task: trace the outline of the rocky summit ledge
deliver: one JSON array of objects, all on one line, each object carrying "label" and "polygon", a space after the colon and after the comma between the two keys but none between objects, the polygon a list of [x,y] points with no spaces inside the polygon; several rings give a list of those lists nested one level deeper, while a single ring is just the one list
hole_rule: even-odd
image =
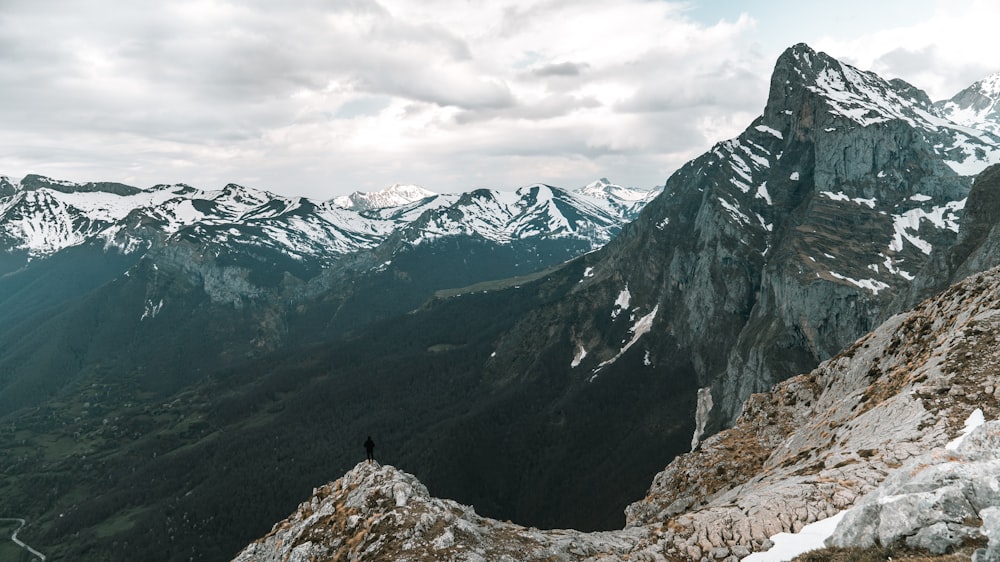
[{"label": "rocky summit ledge", "polygon": [[412,475],[390,466],[362,462],[336,481],[314,490],[313,496],[285,520],[277,524],[268,535],[246,547],[233,562],[359,561],[363,560],[500,562],[531,561],[618,561],[645,538],[646,532],[639,529],[611,532],[586,533],[570,530],[541,530],[493,520],[477,515],[472,507],[432,497],[425,486]]}]

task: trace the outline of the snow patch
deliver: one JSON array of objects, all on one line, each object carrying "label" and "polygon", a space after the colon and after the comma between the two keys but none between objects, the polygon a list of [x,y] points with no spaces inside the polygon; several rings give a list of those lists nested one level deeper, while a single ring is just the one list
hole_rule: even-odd
[{"label": "snow patch", "polygon": [[723,207],[727,210],[732,218],[738,223],[744,225],[751,224],[751,219],[741,211],[737,204],[729,202],[721,197],[717,199]]},{"label": "snow patch", "polygon": [[879,254],[884,258],[883,265],[890,274],[896,275],[900,276],[909,281],[914,280],[915,276],[908,272],[897,267],[895,261],[889,256],[883,254]]},{"label": "snow patch", "polygon": [[140,321],[144,320],[148,318],[152,319],[156,317],[158,313],[162,310],[163,304],[164,304],[161,298],[158,303],[154,304],[151,299],[145,302],[144,311],[141,317],[140,316]]},{"label": "snow patch", "polygon": [[956,451],[968,434],[969,434],[976,428],[984,424],[985,420],[983,411],[979,408],[976,408],[970,415],[965,422],[963,431],[961,435],[948,443],[945,447],[947,450]]},{"label": "snow patch", "polygon": [[769,205],[773,205],[772,200],[767,189],[767,183],[765,180],[758,188],[756,193],[756,197],[764,200]]},{"label": "snow patch", "polygon": [[789,180],[794,181],[799,181],[800,177],[800,176],[799,172],[795,171],[797,172],[792,172],[789,177]]},{"label": "snow patch", "polygon": [[967,199],[963,199],[932,207],[929,211],[918,207],[897,215],[893,215],[894,234],[889,249],[894,252],[900,252],[903,248],[903,240],[908,241],[924,253],[929,255],[932,249],[931,244],[920,238],[915,233],[919,231],[922,221],[929,221],[933,227],[958,232],[959,211],[963,210]]},{"label": "snow patch", "polygon": [[611,313],[611,318],[614,319],[618,317],[622,311],[626,310],[629,308],[631,296],[627,284],[625,288],[620,292],[614,303],[613,309]]},{"label": "snow patch", "polygon": [[882,290],[889,288],[889,285],[883,282],[873,279],[868,279],[858,280],[844,276],[830,270],[829,274],[835,278],[852,284],[858,287],[869,291],[876,295]]},{"label": "snow patch", "polygon": [[875,198],[868,199],[860,198],[851,198],[843,192],[837,192],[823,191],[819,193],[829,199],[836,201],[851,202],[869,207],[870,209],[874,209],[877,202]]},{"label": "snow patch", "polygon": [[783,136],[781,132],[765,125],[759,125],[754,128],[761,132],[767,133],[772,135],[778,138],[783,140]]},{"label": "snow patch", "polygon": [[583,360],[587,355],[587,351],[582,345],[578,344],[578,348],[576,353],[571,363],[571,368],[575,368],[579,366]]},{"label": "snow patch", "polygon": [[653,321],[657,315],[658,309],[658,304],[650,313],[638,319],[630,330],[632,337],[628,340],[614,357],[599,364],[588,381],[592,382],[596,377],[599,370],[604,367],[615,362],[629,350],[640,338],[651,330]]},{"label": "snow patch", "polygon": [[770,550],[763,552],[756,552],[747,557],[742,559],[742,562],[785,562],[799,555],[809,551],[824,548],[826,539],[830,537],[848,510],[844,510],[831,517],[817,521],[805,526],[797,533],[779,533],[769,538],[775,544]]}]

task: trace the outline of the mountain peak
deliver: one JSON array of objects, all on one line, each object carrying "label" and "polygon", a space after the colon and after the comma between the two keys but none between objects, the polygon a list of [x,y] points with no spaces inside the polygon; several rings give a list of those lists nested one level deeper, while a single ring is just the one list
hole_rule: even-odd
[{"label": "mountain peak", "polygon": [[984,130],[1000,135],[1000,71],[978,81],[949,99],[937,102],[933,105],[943,116],[960,125]]},{"label": "mountain peak", "polygon": [[789,58],[795,61],[803,63],[808,66],[812,66],[814,58],[818,55],[826,56],[825,53],[819,53],[813,49],[806,43],[800,42],[788,48],[779,56],[778,63],[781,64],[782,59]]},{"label": "mountain peak", "polygon": [[985,95],[989,95],[992,97],[996,97],[1000,96],[1000,72],[996,72],[977,82],[972,85],[971,88],[975,88]]},{"label": "mountain peak", "polygon": [[890,83],[872,72],[864,71],[843,63],[825,53],[815,51],[805,44],[801,43],[786,50],[777,60],[772,78],[767,110],[773,113],[798,110],[802,105],[802,96],[807,92],[817,95],[826,102],[829,113],[852,120],[863,127],[896,119],[910,121],[912,125],[918,118],[913,115],[914,108],[926,105],[926,94],[909,84],[901,81],[896,84]]},{"label": "mountain peak", "polygon": [[357,211],[370,210],[401,206],[433,196],[437,194],[416,185],[396,183],[383,190],[371,192],[356,191],[350,195],[333,198],[333,204],[343,208]]},{"label": "mountain peak", "polygon": [[654,198],[660,193],[660,189],[648,190],[625,187],[611,182],[606,178],[603,177],[581,188],[574,190],[574,193],[602,200],[607,200],[613,204],[626,205],[636,202],[641,202],[644,204]]},{"label": "mountain peak", "polygon": [[873,72],[861,70],[801,43],[787,49],[777,60],[771,80],[768,100],[763,116],[762,127],[781,133],[786,140],[790,135],[799,140],[815,140],[821,132],[842,132],[858,127],[885,126],[893,122],[899,122],[932,140],[933,151],[944,157],[945,163],[960,175],[969,176],[977,174],[989,164],[1000,161],[1000,124],[995,124],[996,129],[980,125],[999,116],[997,98],[983,95],[975,86],[943,104],[931,104],[925,92],[902,80],[886,80]]}]

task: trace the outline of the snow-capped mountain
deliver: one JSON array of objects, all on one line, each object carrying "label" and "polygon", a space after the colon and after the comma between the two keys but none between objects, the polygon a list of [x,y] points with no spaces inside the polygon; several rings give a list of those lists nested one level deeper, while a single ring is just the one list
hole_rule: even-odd
[{"label": "snow-capped mountain", "polygon": [[402,235],[414,245],[441,238],[460,235],[475,236],[502,243],[536,237],[543,233],[552,238],[576,237],[592,240],[595,248],[607,242],[617,232],[628,212],[614,213],[605,207],[561,189],[541,184],[537,184],[508,192],[482,189],[463,194],[454,198],[452,204],[440,206],[426,213],[403,229]]},{"label": "snow-capped mountain", "polygon": [[95,240],[101,240],[106,248],[130,253],[177,236],[199,237],[216,244],[255,244],[276,249],[300,259],[321,259],[373,247],[397,226],[396,222],[360,216],[331,204],[315,204],[305,198],[288,198],[232,184],[220,190],[206,191],[183,185],[159,185],[145,191],[135,188],[107,190],[87,184],[79,184],[32,175],[15,184],[4,178],[5,196],[0,199],[0,234],[8,251],[23,251],[36,258],[51,255],[61,250]]},{"label": "snow-capped mountain", "polygon": [[614,215],[622,215],[632,220],[637,217],[642,208],[662,192],[662,188],[650,190],[643,190],[625,187],[612,183],[606,178],[602,178],[582,188],[576,189],[572,193],[585,197],[596,205],[608,208]]},{"label": "snow-capped mountain", "polygon": [[396,230],[405,227],[412,241],[458,235],[476,235],[501,243],[516,239],[578,236],[589,241],[592,248],[605,244],[648,198],[634,198],[628,208],[617,203],[628,191],[621,187],[603,197],[593,194],[583,197],[557,188],[534,186],[511,192],[479,190],[468,194],[438,195],[415,186],[394,186],[386,190],[318,203],[302,198],[290,198],[233,184],[211,192],[184,185],[158,185],[147,191],[119,184],[80,184],[32,175],[17,183],[0,177],[0,233],[8,250],[23,251],[34,257],[45,256],[99,237],[107,247],[129,252],[152,245],[151,231],[163,238],[182,235],[219,245],[254,245],[271,248],[295,258],[327,260],[377,246]]},{"label": "snow-capped mountain", "polygon": [[957,94],[950,99],[937,102],[933,105],[939,114],[953,122],[963,126],[987,131],[1000,135],[1000,73],[996,73],[975,83]]},{"label": "snow-capped mountain", "polygon": [[363,192],[357,191],[347,196],[343,196],[333,199],[333,203],[340,207],[357,211],[362,211],[401,206],[434,196],[436,193],[415,185],[395,184],[383,190],[372,192]]},{"label": "snow-capped mountain", "polygon": [[[977,129],[939,117],[926,94],[902,80],[887,81],[872,72],[859,70],[820,53],[816,56],[806,50],[799,50],[797,63],[791,70],[810,84],[806,87],[826,100],[826,111],[843,119],[855,126],[867,127],[899,120],[929,136],[935,153],[943,157],[946,163],[961,175],[974,175],[990,164],[1000,161],[1000,151],[997,147],[999,137],[994,133]],[[786,88],[792,88],[794,83],[790,76],[785,76]],[[772,96],[776,85],[772,78]]]}]

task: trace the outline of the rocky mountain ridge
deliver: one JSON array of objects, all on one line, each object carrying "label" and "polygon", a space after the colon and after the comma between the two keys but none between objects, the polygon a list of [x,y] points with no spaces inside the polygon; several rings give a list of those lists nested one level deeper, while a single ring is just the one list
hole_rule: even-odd
[{"label": "rocky mountain ridge", "polygon": [[[9,371],[1,380],[0,412],[32,403],[43,387],[55,388],[89,366],[52,353],[51,367],[38,365],[39,347],[49,347],[50,333],[66,331],[102,313],[82,303],[97,298],[116,304],[98,306],[121,317],[115,325],[105,324],[103,333],[89,333],[83,350],[104,349],[91,360],[108,365],[128,345],[132,350],[121,368],[128,370],[153,361],[159,346],[130,342],[129,334],[157,331],[163,345],[190,346],[187,330],[215,319],[230,318],[233,326],[201,341],[207,362],[202,368],[225,364],[242,355],[275,351],[290,342],[314,341],[355,330],[375,320],[416,309],[437,291],[533,273],[605,244],[631,215],[609,199],[579,196],[562,189],[537,184],[512,193],[482,189],[469,194],[435,195],[401,206],[355,211],[329,203],[281,196],[232,184],[210,192],[183,185],[160,185],[147,190],[111,183],[80,184],[31,175],[16,183],[0,177],[0,313],[6,327],[0,363]],[[75,315],[55,321],[56,312]],[[175,329],[159,333],[171,321]]]},{"label": "rocky mountain ridge", "polygon": [[[953,454],[944,447],[967,431],[965,422],[975,413],[988,420],[1000,419],[1000,348],[994,344],[1000,325],[1000,268],[965,280],[908,313],[894,317],[809,374],[795,377],[749,399],[736,425],[705,440],[697,451],[680,456],[655,478],[646,498],[629,506],[626,530],[592,534],[522,528],[480,517],[469,507],[431,498],[419,481],[393,468],[361,464],[338,481],[321,488],[289,518],[236,557],[237,561],[406,559],[411,560],[735,560],[771,546],[770,537],[849,510],[834,534],[832,544],[850,545],[900,539],[916,547],[941,553],[994,528],[994,513],[1000,505],[994,468],[999,461],[1000,423],[986,424]],[[871,506],[887,506],[880,498],[904,492],[898,487],[880,491],[879,486],[926,470],[925,480],[947,486],[949,475],[964,471],[972,476],[968,483],[947,488],[963,508],[949,511],[941,493],[908,484],[914,507],[937,501],[947,515],[895,520],[887,511],[872,524]],[[990,550],[1000,548],[1000,543],[991,537]],[[976,463],[987,469],[969,472]],[[941,459],[954,464],[944,469]]]}]

